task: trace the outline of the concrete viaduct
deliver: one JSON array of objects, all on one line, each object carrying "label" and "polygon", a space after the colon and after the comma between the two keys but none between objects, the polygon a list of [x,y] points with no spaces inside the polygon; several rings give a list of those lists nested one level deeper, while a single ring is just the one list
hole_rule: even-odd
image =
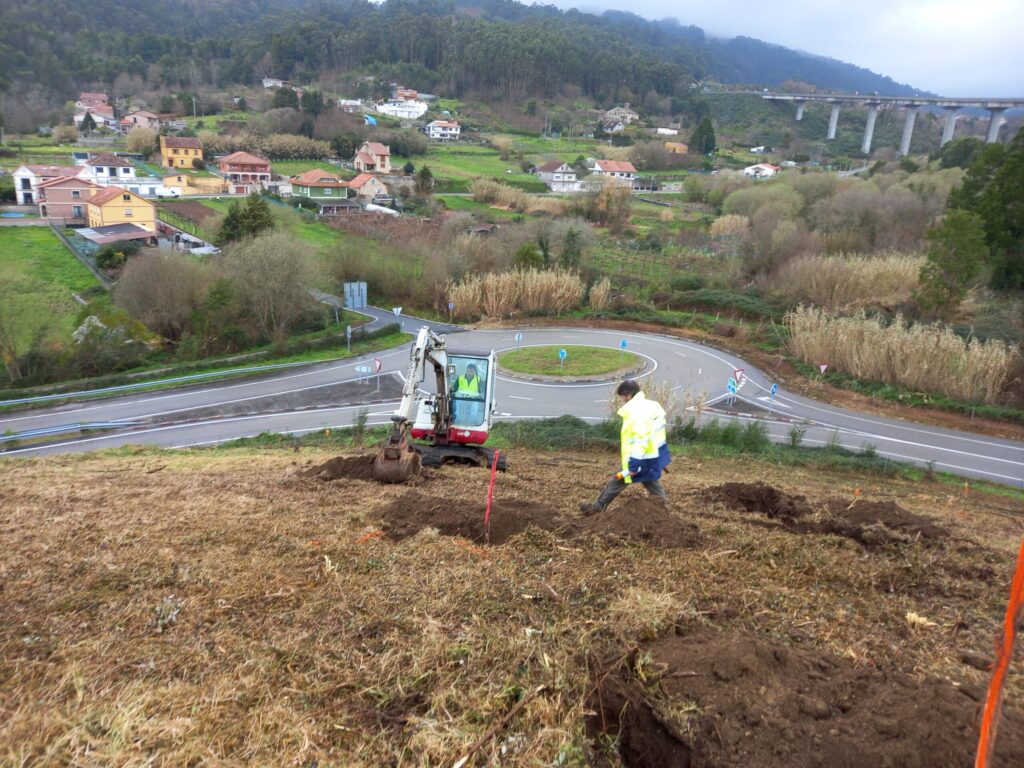
[{"label": "concrete viaduct", "polygon": [[908,155],[917,112],[921,107],[932,106],[944,109],[947,113],[940,144],[945,145],[953,138],[958,113],[961,109],[970,107],[981,108],[989,111],[990,117],[986,141],[993,144],[997,139],[1002,113],[1008,109],[1024,107],[1024,98],[956,98],[934,97],[908,97],[838,94],[794,94],[765,92],[760,95],[766,100],[780,102],[792,102],[796,104],[796,121],[802,120],[805,106],[808,102],[824,102],[831,105],[831,115],[826,139],[835,139],[840,109],[843,104],[863,104],[869,108],[861,151],[866,155],[870,153],[876,119],[881,106],[907,109],[907,113],[900,146],[900,155]]}]

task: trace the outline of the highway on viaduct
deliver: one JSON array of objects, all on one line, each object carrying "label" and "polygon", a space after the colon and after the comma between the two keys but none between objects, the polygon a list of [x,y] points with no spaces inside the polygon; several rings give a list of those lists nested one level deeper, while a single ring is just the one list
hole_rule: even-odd
[{"label": "highway on viaduct", "polygon": [[[368,425],[386,424],[397,405],[410,354],[408,345],[341,361],[305,365],[248,377],[186,387],[75,402],[53,407],[7,411],[0,415],[0,433],[10,434],[80,423],[115,422],[106,432],[54,438],[45,444],[9,448],[1,457],[23,457],[101,449],[131,444],[149,444],[172,448],[210,445],[267,432],[296,434],[351,426],[361,410],[368,410]],[[1024,485],[1024,443],[894,420],[835,407],[779,389],[774,398],[770,397],[771,379],[735,356],[701,344],[655,334],[573,328],[523,328],[521,345],[589,345],[618,348],[624,338],[630,351],[644,358],[643,380],[670,383],[681,401],[705,392],[708,396],[702,420],[763,420],[773,440],[787,440],[791,429],[803,429],[803,445],[819,447],[835,442],[854,451],[871,445],[879,456],[920,465],[931,463],[936,470],[1018,486]],[[608,418],[610,383],[542,383],[511,378],[500,372],[496,388],[496,415],[499,420],[533,419],[571,414],[593,422]],[[469,330],[449,335],[450,349],[505,350],[516,346],[516,328],[492,330]],[[736,369],[743,369],[742,385],[732,403],[725,388]],[[380,377],[364,373],[375,357],[381,361]],[[402,319],[407,332],[420,324],[412,319]]]}]

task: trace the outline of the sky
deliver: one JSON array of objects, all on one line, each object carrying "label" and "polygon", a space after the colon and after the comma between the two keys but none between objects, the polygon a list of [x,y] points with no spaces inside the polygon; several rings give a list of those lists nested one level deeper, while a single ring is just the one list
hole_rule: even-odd
[{"label": "sky", "polygon": [[855,4],[845,0],[778,0],[774,2],[752,2],[748,0],[628,0],[552,0],[557,7],[596,12],[608,9],[626,10],[651,19],[674,17],[682,23],[701,26],[709,36],[729,38],[742,35],[855,64],[923,90],[946,96],[977,96],[1024,97],[1024,0],[861,0]]}]

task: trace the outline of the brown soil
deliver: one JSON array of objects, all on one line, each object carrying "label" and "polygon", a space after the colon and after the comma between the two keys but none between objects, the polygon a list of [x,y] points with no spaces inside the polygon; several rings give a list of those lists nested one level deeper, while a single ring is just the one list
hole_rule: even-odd
[{"label": "brown soil", "polygon": [[[1016,440],[1024,440],[1024,425],[980,417],[972,418],[964,414],[920,406],[907,406],[874,398],[817,381],[810,381],[782,356],[767,352],[754,346],[695,330],[675,328],[658,324],[632,321],[589,319],[584,323],[547,318],[542,321],[545,327],[559,326],[618,329],[667,335],[683,339],[697,340],[720,347],[745,359],[792,391],[833,405],[892,418]],[[531,324],[528,318],[517,318],[514,323],[499,324],[520,327]]]},{"label": "brown soil", "polygon": [[[589,533],[614,543],[631,540],[645,543],[656,548],[695,547],[702,541],[697,525],[683,521],[662,504],[642,496],[615,505],[603,513],[581,520],[563,517],[553,508],[545,504],[519,499],[502,499],[493,501],[490,523],[490,543],[503,544],[511,537],[532,527],[554,532],[561,537],[570,538]],[[396,499],[381,511],[381,528],[391,539],[400,540],[413,535],[425,528],[435,528],[444,535],[458,536],[477,542],[486,542],[484,522],[485,509],[483,504],[432,497],[414,490]]]},{"label": "brown soil", "polygon": [[867,547],[879,547],[917,540],[933,543],[948,536],[947,531],[924,517],[908,512],[892,501],[857,500],[852,502],[834,499],[813,506],[804,496],[787,494],[763,483],[727,483],[706,490],[703,495],[710,500],[720,502],[733,509],[761,515],[778,522],[788,530],[796,533],[833,534],[852,539]]},{"label": "brown soil", "polygon": [[[789,768],[825,766],[832,768],[963,766],[972,764],[977,741],[976,722],[984,693],[980,686],[959,686],[934,678],[918,681],[903,673],[865,666],[820,651],[795,649],[740,631],[725,632],[705,627],[680,635],[673,633],[641,646],[614,669],[598,673],[590,705],[595,714],[588,717],[588,732],[600,742],[617,735],[621,760],[627,768],[747,766]],[[1024,714],[1004,708],[992,766],[1017,766],[1024,751]]]},{"label": "brown soil", "polygon": [[603,512],[584,518],[581,528],[606,539],[627,539],[641,541],[658,548],[697,547],[703,542],[698,526],[681,519],[662,503],[644,496],[632,496],[618,501]]},{"label": "brown soil", "polygon": [[188,219],[201,226],[204,219],[217,213],[216,211],[196,201],[179,201],[175,202],[162,202],[159,207],[164,208]]},{"label": "brown soil", "polygon": [[330,481],[342,479],[374,481],[373,469],[375,457],[371,454],[351,457],[336,457],[301,472],[301,476],[314,478],[325,481]]}]

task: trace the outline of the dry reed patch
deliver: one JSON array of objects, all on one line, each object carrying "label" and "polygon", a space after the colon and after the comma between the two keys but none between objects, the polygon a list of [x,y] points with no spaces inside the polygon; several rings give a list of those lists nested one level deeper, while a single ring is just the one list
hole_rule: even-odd
[{"label": "dry reed patch", "polygon": [[[673,617],[737,628],[903,670],[942,674],[977,684],[984,676],[955,660],[962,647],[988,652],[997,625],[1019,523],[970,500],[947,503],[934,487],[882,482],[877,492],[857,476],[780,468],[750,460],[694,464],[679,456],[666,482],[674,515],[698,522],[706,540],[701,548],[664,550],[564,539],[531,529],[488,551],[426,530],[398,543],[375,534],[374,520],[407,490],[341,478],[328,484],[299,475],[333,456],[326,451],[240,450],[4,461],[5,503],[0,511],[0,584],[0,762],[104,764],[214,762],[272,764],[382,765],[390,762],[453,763],[527,692],[546,686],[477,753],[474,764],[537,765],[568,759],[591,763],[583,718],[591,685],[585,659],[629,646]],[[718,485],[742,473],[809,496],[832,495],[857,482],[870,497],[894,494],[900,504],[978,542],[974,549],[878,554],[834,537],[797,536],[753,527],[748,517],[691,499],[694,485]],[[609,456],[515,451],[509,472],[499,477],[496,498],[542,499],[567,517],[603,483]],[[488,477],[478,469],[444,467],[428,487],[465,506],[483,501]],[[904,616],[910,610],[937,623],[933,629],[909,631]],[[979,546],[994,575],[979,580],[965,568],[979,563]],[[1011,678],[1010,701],[1021,699],[1020,672]],[[935,567],[947,561],[965,566],[963,574]]]},{"label": "dry reed patch", "polygon": [[554,215],[563,215],[569,207],[567,201],[557,198],[546,197],[531,195],[520,189],[492,180],[480,178],[476,180],[469,186],[473,199],[478,202],[522,213],[542,213]]},{"label": "dry reed patch", "polygon": [[899,314],[888,326],[876,318],[867,318],[863,312],[851,317],[842,317],[814,307],[801,306],[786,315],[785,321],[790,333],[790,345],[793,352],[805,361],[815,364],[825,364],[858,377],[908,387],[917,391],[935,392],[957,399],[998,402],[1019,359],[1017,351],[1004,342],[993,340],[982,342],[976,339],[967,341],[956,335],[950,327],[940,324],[908,324]]},{"label": "dry reed patch", "polygon": [[457,317],[464,318],[482,316],[492,318],[504,318],[520,312],[545,312],[549,314],[556,314],[578,307],[582,302],[585,290],[584,283],[577,272],[558,268],[550,270],[528,269],[468,276],[458,283],[453,283],[448,286],[446,293],[455,305]]},{"label": "dry reed patch", "polygon": [[834,311],[850,311],[870,307],[895,307],[907,302],[918,285],[920,271],[926,259],[921,255],[892,252],[873,256],[854,254],[843,254],[828,256],[804,256],[787,262],[769,280],[769,289],[792,305],[804,303]]}]

